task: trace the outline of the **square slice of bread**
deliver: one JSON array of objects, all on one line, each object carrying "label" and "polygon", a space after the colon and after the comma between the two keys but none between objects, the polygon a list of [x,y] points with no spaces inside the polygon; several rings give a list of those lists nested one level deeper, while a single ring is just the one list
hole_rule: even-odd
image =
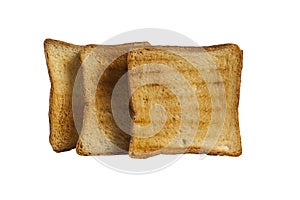
[{"label": "square slice of bread", "polygon": [[[123,84],[125,87],[119,99],[115,102],[117,106],[128,98],[128,80],[126,79],[127,65],[127,53],[133,48],[138,47],[149,46],[150,44],[146,42],[142,42],[138,43],[131,43],[119,45],[113,45],[85,46],[80,55],[83,69],[83,76],[85,103],[83,126],[76,148],[77,154],[87,156],[124,154],[128,153],[130,138],[128,131],[121,129],[116,121],[116,117],[112,110],[112,96],[116,83],[123,77],[125,77]],[[127,128],[131,127],[131,123],[127,123]],[[120,110],[117,107],[116,110]],[[125,121],[129,121],[126,118]]]},{"label": "square slice of bread", "polygon": [[[44,42],[44,50],[51,84],[50,95],[49,117],[50,125],[50,135],[49,137],[50,143],[54,151],[61,152],[75,148],[78,138],[78,133],[74,122],[72,108],[72,102],[73,86],[76,76],[81,64],[80,62],[79,53],[83,47],[52,39],[46,39]],[[83,106],[81,105],[79,99],[76,106],[81,107],[83,111]]]},{"label": "square slice of bread", "polygon": [[131,101],[134,121],[129,150],[129,155],[134,158],[145,158],[159,154],[196,153],[203,153],[213,155],[239,156],[242,152],[238,115],[238,111],[242,64],[242,52],[236,44],[225,44],[207,47],[150,47],[132,50],[128,55],[129,82],[131,93]]}]

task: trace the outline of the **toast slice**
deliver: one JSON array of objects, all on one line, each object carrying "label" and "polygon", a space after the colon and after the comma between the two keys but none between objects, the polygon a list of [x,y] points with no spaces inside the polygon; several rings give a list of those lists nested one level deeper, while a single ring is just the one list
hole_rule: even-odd
[{"label": "toast slice", "polygon": [[145,158],[159,154],[196,153],[203,153],[213,155],[239,156],[242,152],[238,115],[238,110],[242,64],[242,52],[238,46],[233,44],[226,44],[207,47],[150,47],[132,50],[128,55],[129,84],[132,95],[131,100],[134,121],[129,150],[129,155],[134,158]]},{"label": "toast slice", "polygon": [[[127,131],[119,127],[112,109],[112,96],[115,86],[119,80],[124,76],[126,77],[127,67],[127,52],[136,47],[148,46],[151,44],[144,42],[139,43],[133,43],[118,45],[110,45],[86,46],[81,52],[80,57],[82,61],[85,103],[83,126],[76,148],[77,154],[87,156],[124,154],[128,153],[129,144],[130,140],[130,136]],[[124,89],[121,93],[121,98],[117,99],[116,105],[123,103],[121,101],[128,99],[128,82],[126,78],[123,83]],[[131,127],[131,123],[127,123],[127,128]],[[126,120],[125,118],[119,120],[128,121],[129,115]]]},{"label": "toast slice", "polygon": [[[49,141],[54,151],[61,152],[75,148],[78,138],[78,133],[73,118],[72,105],[73,85],[78,71],[81,65],[79,57],[79,52],[84,47],[60,41],[49,39],[44,40],[44,48],[47,65],[51,84],[50,95],[49,117],[50,125],[50,134]],[[77,104],[78,110],[83,110],[82,105],[78,99]]]}]

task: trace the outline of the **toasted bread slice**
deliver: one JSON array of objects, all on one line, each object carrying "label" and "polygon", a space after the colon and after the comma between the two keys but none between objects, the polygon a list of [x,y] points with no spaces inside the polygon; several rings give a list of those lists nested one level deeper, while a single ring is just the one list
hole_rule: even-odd
[{"label": "toasted bread slice", "polygon": [[145,158],[159,154],[196,153],[202,153],[214,155],[220,155],[237,156],[241,155],[242,151],[238,117],[238,110],[242,64],[242,52],[238,46],[233,44],[226,44],[207,47],[150,47],[132,50],[128,55],[128,65],[130,89],[132,93],[131,100],[134,121],[129,151],[129,155],[134,158]]},{"label": "toasted bread slice", "polygon": [[[86,46],[81,52],[80,57],[82,62],[83,70],[84,93],[86,105],[84,111],[84,117],[82,131],[79,138],[76,149],[79,155],[111,155],[128,153],[129,144],[130,140],[130,136],[119,127],[115,120],[111,105],[111,98],[115,86],[121,77],[127,73],[127,52],[136,47],[149,46],[149,43],[142,42],[140,43],[134,43],[119,45],[112,45]],[[123,91],[124,100],[129,91]],[[128,90],[128,82],[126,81],[125,89]],[[122,101],[122,99],[118,99],[118,101]],[[130,124],[127,125],[130,129]]]},{"label": "toasted bread slice", "polygon": [[79,52],[84,47],[75,45],[60,41],[49,39],[44,40],[44,48],[48,70],[49,75],[51,84],[50,97],[49,115],[50,127],[50,138],[49,136],[50,143],[54,151],[59,152],[65,151],[73,149],[76,145],[78,138],[78,133],[74,122],[72,108],[72,96],[73,86],[77,73],[77,72],[81,65],[79,57]]}]

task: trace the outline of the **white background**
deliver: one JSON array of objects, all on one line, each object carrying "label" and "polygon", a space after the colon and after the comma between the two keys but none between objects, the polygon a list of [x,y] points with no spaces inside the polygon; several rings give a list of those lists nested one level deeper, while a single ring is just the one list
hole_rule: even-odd
[{"label": "white background", "polygon": [[[107,2],[93,1],[35,1],[9,1],[0,3],[0,56],[1,60],[0,87],[1,94],[0,103],[1,134],[0,147],[1,156],[0,171],[0,199],[104,199],[109,198],[152,199],[235,199],[272,198],[299,199],[300,170],[299,159],[299,114],[300,110],[299,101],[299,54],[300,38],[299,23],[300,13],[296,1],[266,1],[262,2],[224,1],[185,1],[178,3],[171,1],[111,1]],[[90,157],[78,157],[74,151],[58,154],[53,152],[48,142],[49,127],[48,120],[48,102],[50,85],[43,50],[43,40],[48,37],[78,44],[100,43],[117,34],[139,28],[160,28],[169,29],[186,35],[201,45],[208,45],[231,42],[236,43],[244,50],[244,66],[242,76],[240,107],[240,123],[243,146],[243,155],[237,158],[223,157],[208,157],[202,160],[196,155],[183,156],[178,162],[166,169],[152,174],[142,175],[129,175],[116,172],[103,166]]]}]

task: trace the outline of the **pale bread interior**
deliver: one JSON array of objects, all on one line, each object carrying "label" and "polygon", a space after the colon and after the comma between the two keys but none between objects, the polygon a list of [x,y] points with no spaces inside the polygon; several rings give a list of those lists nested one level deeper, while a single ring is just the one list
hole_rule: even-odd
[{"label": "pale bread interior", "polygon": [[[116,83],[127,71],[127,54],[132,48],[136,47],[149,46],[149,43],[145,42],[140,43],[132,43],[120,45],[109,45],[87,46],[81,51],[81,58],[83,70],[84,90],[86,104],[84,114],[83,128],[78,141],[76,149],[79,155],[107,155],[124,154],[128,153],[130,139],[130,135],[119,128],[113,115],[111,105],[111,96]],[[126,82],[124,94],[126,96],[126,87],[128,91],[128,83]],[[117,100],[122,102],[122,99]],[[129,123],[128,126],[132,126]]]}]

